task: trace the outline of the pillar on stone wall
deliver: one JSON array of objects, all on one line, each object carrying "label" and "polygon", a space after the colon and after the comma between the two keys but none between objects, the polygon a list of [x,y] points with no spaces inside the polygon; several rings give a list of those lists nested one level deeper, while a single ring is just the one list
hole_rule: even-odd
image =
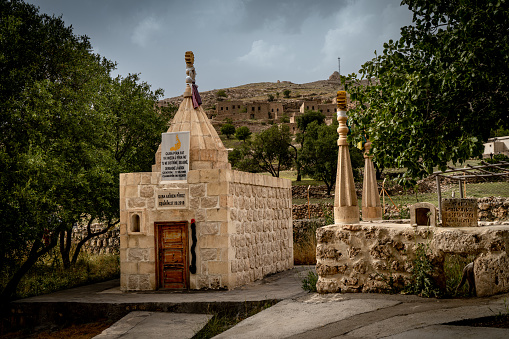
[{"label": "pillar on stone wall", "polygon": [[363,221],[369,221],[382,220],[382,211],[376,178],[376,174],[372,160],[372,156],[369,154],[371,147],[371,143],[368,139],[364,146],[365,151],[364,154],[365,163],[363,184],[362,203],[362,217]]},{"label": "pillar on stone wall", "polygon": [[350,224],[359,222],[359,211],[352,170],[347,138],[348,131],[346,109],[346,91],[337,91],[337,119],[339,123],[338,131],[339,137],[337,142],[339,147],[338,154],[337,172],[334,205],[334,220],[336,224]]}]

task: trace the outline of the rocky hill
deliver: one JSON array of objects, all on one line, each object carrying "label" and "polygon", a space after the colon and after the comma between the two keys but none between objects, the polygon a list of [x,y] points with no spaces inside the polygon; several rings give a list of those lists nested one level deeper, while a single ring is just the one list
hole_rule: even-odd
[{"label": "rocky hill", "polygon": [[[269,95],[273,95],[275,101],[291,106],[297,106],[299,102],[306,100],[321,100],[324,102],[330,102],[336,95],[336,91],[343,89],[340,84],[338,72],[334,72],[327,80],[323,80],[302,84],[298,84],[287,81],[267,82],[247,84],[240,86],[222,89],[226,92],[227,97],[218,97],[217,94],[221,89],[212,90],[210,91],[200,92],[203,103],[203,107],[206,111],[213,110],[215,103],[219,100],[238,100],[247,102],[254,101],[267,101]],[[170,104],[179,105],[183,99],[183,95],[176,97],[168,98],[160,100],[160,104]],[[289,98],[284,98],[283,92],[288,89],[290,92]]]}]

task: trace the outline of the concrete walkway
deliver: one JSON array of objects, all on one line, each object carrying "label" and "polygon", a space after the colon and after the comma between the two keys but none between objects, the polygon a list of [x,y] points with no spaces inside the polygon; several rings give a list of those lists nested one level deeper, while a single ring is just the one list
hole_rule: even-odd
[{"label": "concrete walkway", "polygon": [[241,322],[215,338],[431,338],[509,338],[509,329],[481,328],[446,325],[451,322],[509,313],[509,293],[485,298],[453,299],[427,299],[414,296],[375,294],[335,294],[321,295],[314,293],[307,293],[301,289],[301,279],[314,267],[302,266],[289,271],[280,273],[253,284],[231,291],[120,293],[117,282],[102,283],[22,300],[15,303],[15,307],[28,309],[45,308],[40,314],[51,314],[47,307],[61,310],[67,305],[85,310],[90,309],[100,313],[103,309],[110,315],[119,309],[127,315],[96,338],[190,338],[205,325],[213,311],[226,308],[243,308],[248,303],[263,302],[269,300],[281,300],[279,303]]}]

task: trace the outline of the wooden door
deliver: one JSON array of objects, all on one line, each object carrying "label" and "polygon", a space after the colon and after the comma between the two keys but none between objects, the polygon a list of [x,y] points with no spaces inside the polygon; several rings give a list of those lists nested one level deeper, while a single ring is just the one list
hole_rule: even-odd
[{"label": "wooden door", "polygon": [[158,277],[160,289],[186,289],[189,287],[188,248],[188,223],[184,221],[182,222],[166,222],[156,223],[156,227],[158,231]]}]

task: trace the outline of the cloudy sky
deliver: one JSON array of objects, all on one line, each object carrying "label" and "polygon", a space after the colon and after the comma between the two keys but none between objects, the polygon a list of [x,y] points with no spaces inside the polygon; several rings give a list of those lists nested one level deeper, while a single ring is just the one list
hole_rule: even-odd
[{"label": "cloudy sky", "polygon": [[338,68],[338,57],[341,57],[341,74],[356,73],[364,62],[373,58],[375,50],[382,51],[383,42],[399,37],[400,27],[411,24],[411,13],[406,6],[400,6],[400,0],[175,0],[25,0],[39,7],[41,12],[61,16],[67,25],[72,25],[76,34],[89,36],[95,52],[118,63],[117,74],[141,73],[141,79],[152,85],[152,89],[161,88],[165,90],[164,98],[181,95],[185,87],[185,51],[192,50],[195,56],[196,81],[200,91],[231,87],[256,82],[292,81],[297,84],[326,79]]}]

